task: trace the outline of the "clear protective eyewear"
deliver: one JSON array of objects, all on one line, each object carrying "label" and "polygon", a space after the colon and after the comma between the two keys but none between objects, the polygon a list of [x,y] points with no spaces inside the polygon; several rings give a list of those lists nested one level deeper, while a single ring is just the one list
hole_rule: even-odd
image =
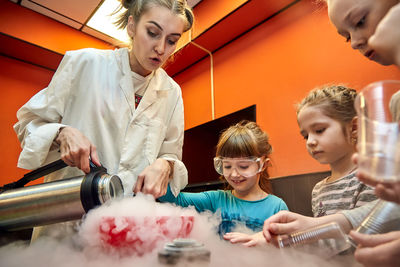
[{"label": "clear protective eyewear", "polygon": [[218,157],[214,157],[214,165],[216,172],[225,177],[229,177],[232,173],[234,168],[238,174],[244,177],[249,177],[254,176],[259,173],[263,170],[264,163],[261,158],[254,157],[242,158],[234,158]]}]

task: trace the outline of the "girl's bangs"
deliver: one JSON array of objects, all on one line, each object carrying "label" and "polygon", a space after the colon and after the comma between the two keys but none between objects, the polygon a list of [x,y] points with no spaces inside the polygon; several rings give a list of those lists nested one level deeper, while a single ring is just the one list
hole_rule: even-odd
[{"label": "girl's bangs", "polygon": [[231,135],[222,146],[221,145],[218,152],[217,150],[217,156],[235,158],[245,157],[256,156],[255,153],[256,154],[255,150],[252,144],[253,142],[248,135]]}]

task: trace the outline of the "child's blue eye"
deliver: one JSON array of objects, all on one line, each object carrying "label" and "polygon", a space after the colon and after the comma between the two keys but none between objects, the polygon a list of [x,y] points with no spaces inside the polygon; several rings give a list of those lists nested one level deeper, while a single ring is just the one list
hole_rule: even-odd
[{"label": "child's blue eye", "polygon": [[308,139],[308,135],[304,135],[303,137],[306,141]]},{"label": "child's blue eye", "polygon": [[325,130],[325,128],[320,129],[316,130],[316,133],[320,134],[324,132]]}]

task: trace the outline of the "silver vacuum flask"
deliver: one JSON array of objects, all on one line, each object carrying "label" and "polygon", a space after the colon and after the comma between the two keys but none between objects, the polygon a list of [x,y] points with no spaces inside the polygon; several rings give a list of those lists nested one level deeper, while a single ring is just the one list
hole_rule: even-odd
[{"label": "silver vacuum flask", "polygon": [[0,231],[11,231],[73,220],[80,219],[84,213],[95,207],[104,203],[109,200],[123,196],[123,188],[122,183],[119,177],[115,175],[109,175],[103,167],[84,176],[70,178],[6,191],[0,194]]}]

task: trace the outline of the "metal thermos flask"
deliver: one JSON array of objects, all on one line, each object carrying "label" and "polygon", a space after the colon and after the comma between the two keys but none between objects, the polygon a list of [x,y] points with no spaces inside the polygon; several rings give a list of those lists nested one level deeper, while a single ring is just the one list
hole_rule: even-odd
[{"label": "metal thermos flask", "polygon": [[109,200],[123,196],[123,188],[122,183],[119,177],[115,175],[109,175],[104,167],[96,167],[91,169],[90,173],[85,175],[36,185],[7,190],[0,194],[0,231],[11,231],[73,220],[80,219],[84,213],[95,207],[104,203]]}]

